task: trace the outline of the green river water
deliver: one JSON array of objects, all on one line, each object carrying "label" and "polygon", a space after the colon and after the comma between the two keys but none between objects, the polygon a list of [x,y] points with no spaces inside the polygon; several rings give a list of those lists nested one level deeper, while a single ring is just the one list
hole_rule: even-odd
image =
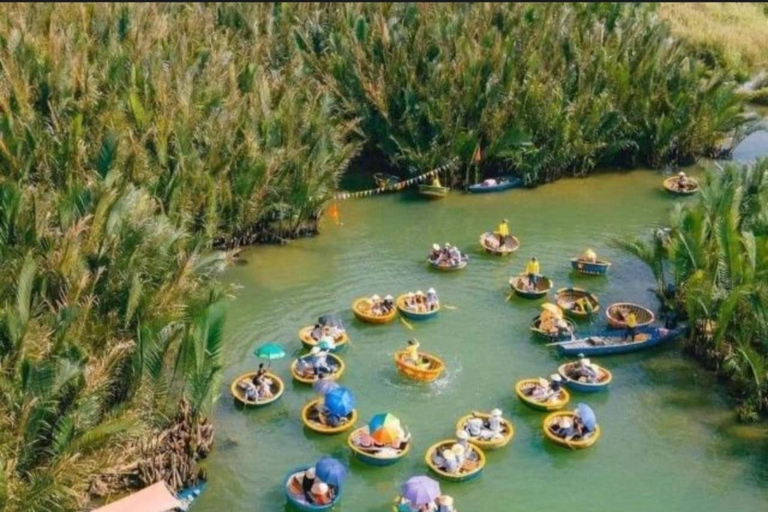
[{"label": "green river water", "polygon": [[[626,300],[655,306],[649,271],[608,244],[611,236],[641,234],[664,221],[675,200],[660,189],[661,175],[652,171],[604,173],[587,179],[569,179],[534,189],[483,195],[452,194],[445,200],[431,202],[406,192],[340,203],[341,227],[324,221],[322,235],[283,246],[256,247],[243,252],[245,261],[231,269],[225,278],[240,287],[229,312],[224,379],[214,413],[218,443],[208,463],[210,482],[193,512],[287,511],[281,482],[291,468],[329,454],[349,465],[350,473],[339,509],[348,512],[388,511],[401,483],[410,476],[429,472],[423,460],[426,448],[438,440],[452,436],[456,419],[470,411],[500,407],[515,424],[515,438],[505,450],[490,453],[483,476],[467,483],[441,483],[444,492],[453,495],[461,512],[551,511],[738,512],[768,510],[768,438],[763,427],[738,427],[726,396],[710,374],[680,354],[678,342],[647,352],[600,359],[615,374],[611,389],[603,394],[573,395],[571,405],[583,400],[594,408],[604,434],[593,448],[576,452],[554,446],[544,439],[540,428],[544,414],[526,408],[513,396],[512,385],[520,378],[550,375],[562,363],[553,350],[534,338],[527,328],[541,301],[507,300],[509,276],[522,270],[529,257],[536,256],[557,287],[579,285],[597,293],[603,305]],[[377,412],[394,412],[412,433],[414,446],[407,458],[390,467],[374,468],[351,459],[344,434],[325,438],[304,429],[299,416],[303,404],[315,397],[311,389],[290,381],[289,362],[302,350],[296,332],[325,312],[340,312],[353,342],[342,355],[348,367],[340,383],[356,392],[361,424]],[[444,303],[457,307],[410,331],[399,320],[381,327],[362,324],[354,319],[349,306],[356,296],[396,294],[435,286]],[[283,398],[264,409],[237,410],[227,391],[231,379],[257,365],[252,349],[264,341],[278,341],[290,355],[272,364],[288,385]],[[438,354],[447,363],[447,374],[429,386],[400,378],[392,362],[392,353],[415,335],[425,350]],[[479,251],[478,236],[507,216],[512,230],[520,239],[522,248],[508,260],[489,257]],[[454,274],[433,272],[423,261],[431,242],[456,244],[471,255],[467,270]],[[614,264],[607,278],[572,276],[568,260],[589,245]],[[747,147],[736,155],[751,160],[759,149]],[[757,146],[765,148],[764,134],[757,134]]]}]

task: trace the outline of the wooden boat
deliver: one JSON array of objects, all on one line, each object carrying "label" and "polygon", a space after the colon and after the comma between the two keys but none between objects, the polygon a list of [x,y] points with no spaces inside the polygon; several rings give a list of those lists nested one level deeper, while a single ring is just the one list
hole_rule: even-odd
[{"label": "wooden boat", "polygon": [[537,410],[548,411],[553,411],[561,409],[569,402],[570,396],[568,392],[565,388],[561,388],[557,396],[551,398],[546,402],[540,402],[528,396],[525,391],[532,386],[539,386],[539,381],[538,377],[533,379],[523,379],[517,382],[515,386],[515,390],[516,394],[521,401],[527,405]]},{"label": "wooden boat", "polygon": [[468,191],[472,193],[487,193],[498,192],[523,186],[523,179],[517,178],[503,177],[505,178],[499,178],[496,185],[485,185],[481,182],[469,186]]},{"label": "wooden boat", "polygon": [[626,315],[630,312],[634,312],[637,322],[637,327],[644,327],[650,325],[655,319],[653,312],[649,309],[639,305],[630,303],[616,303],[609,306],[606,311],[606,315],[609,326],[613,328],[622,329],[627,327],[625,319]]},{"label": "wooden boat", "polygon": [[373,178],[377,188],[387,188],[392,187],[398,184],[401,178],[390,174],[382,173],[374,173]]},{"label": "wooden boat", "polygon": [[235,400],[241,404],[247,406],[259,407],[271,404],[278,400],[283,394],[285,387],[283,381],[274,373],[268,372],[264,375],[272,380],[272,391],[273,395],[270,399],[252,401],[246,399],[244,390],[237,384],[244,379],[252,379],[258,372],[250,372],[237,377],[232,383],[230,389]]},{"label": "wooden boat", "polygon": [[437,379],[441,375],[445,368],[443,361],[436,356],[423,352],[419,352],[419,356],[430,363],[428,368],[419,368],[414,365],[410,361],[406,361],[406,351],[399,351],[394,354],[394,360],[397,368],[402,374],[411,379],[423,382],[431,382]]},{"label": "wooden boat", "polygon": [[435,317],[440,310],[441,307],[439,301],[436,308],[434,310],[426,312],[419,312],[408,309],[405,305],[406,298],[406,294],[402,294],[396,300],[396,305],[401,314],[406,317],[413,320],[426,320]]},{"label": "wooden boat", "polygon": [[187,512],[195,501],[196,501],[205,489],[208,483],[204,480],[201,480],[192,486],[186,487],[178,492],[176,496],[182,505],[177,510],[181,512]]},{"label": "wooden boat", "polygon": [[562,417],[570,417],[574,420],[576,415],[573,411],[559,411],[549,415],[544,419],[542,427],[545,435],[549,440],[558,445],[574,449],[582,449],[590,447],[595,444],[600,437],[601,433],[600,426],[596,425],[595,431],[586,438],[580,439],[572,439],[568,441],[564,438],[553,433],[550,427],[555,421]]},{"label": "wooden boat", "polygon": [[447,265],[441,264],[431,258],[427,258],[427,261],[432,267],[442,271],[454,271],[461,270],[467,267],[468,263],[468,259],[467,256],[462,254],[462,258],[458,265]]},{"label": "wooden boat", "polygon": [[[385,452],[369,451],[357,446],[354,441],[359,439],[361,436],[368,435],[368,426],[363,426],[353,431],[349,436],[347,440],[347,444],[355,457],[367,464],[377,466],[386,466],[394,464],[406,456],[410,450],[412,442],[408,442],[404,448],[398,450],[390,449]],[[396,453],[391,453],[393,451]]]},{"label": "wooden boat", "polygon": [[596,364],[592,363],[597,372],[598,382],[594,383],[580,381],[572,377],[572,369],[575,363],[565,363],[559,366],[558,371],[565,383],[571,390],[584,393],[589,393],[607,389],[613,377],[612,372]]},{"label": "wooden boat", "polygon": [[480,243],[485,251],[487,253],[501,256],[508,255],[518,250],[520,245],[518,239],[511,235],[506,236],[503,247],[498,245],[498,236],[491,232],[486,232],[481,235],[480,239]]},{"label": "wooden boat", "polygon": [[[333,371],[329,374],[326,374],[326,379],[332,380],[336,380],[340,378],[345,370],[345,364],[341,358],[333,354],[328,354],[327,359],[328,367]],[[298,372],[298,359],[293,361],[290,368],[293,379],[303,384],[311,385],[318,380],[317,376],[313,374],[309,377],[304,376]]]},{"label": "wooden boat", "polygon": [[[481,440],[470,436],[469,442],[478,447],[484,450],[493,450],[501,448],[509,444],[514,435],[514,428],[511,422],[504,418],[502,418],[502,422],[505,428],[502,432],[502,437],[495,440]],[[464,430],[465,427],[468,421],[473,418],[479,418],[485,421],[490,418],[490,414],[475,412],[459,419],[456,425],[456,430]]]},{"label": "wooden boat", "polygon": [[[557,306],[567,313],[578,318],[587,318],[599,311],[600,307],[597,297],[587,291],[580,288],[560,288],[555,295],[555,301]],[[577,301],[583,298],[592,307],[592,311],[583,311],[577,308]]]},{"label": "wooden boat", "polygon": [[286,477],[284,483],[284,493],[289,503],[298,510],[304,512],[311,512],[326,511],[331,509],[340,501],[342,494],[342,489],[339,487],[331,502],[325,505],[313,504],[306,501],[298,476],[302,475],[311,465],[291,470]]},{"label": "wooden boat", "polygon": [[553,286],[552,280],[544,276],[539,276],[534,290],[528,290],[526,287],[528,280],[527,275],[522,274],[511,278],[510,277],[509,284],[513,291],[519,296],[528,299],[538,299],[546,296]]},{"label": "wooden boat", "polygon": [[588,275],[602,275],[606,274],[611,264],[609,261],[603,260],[597,260],[594,262],[585,261],[578,258],[572,258],[571,261],[572,268],[577,272]]},{"label": "wooden boat", "polygon": [[[315,326],[307,326],[300,329],[298,335],[303,346],[309,350],[318,344],[320,340],[316,340],[310,335]],[[339,336],[334,339],[335,345],[331,352],[337,352],[346,346],[350,339],[345,331]]]},{"label": "wooden boat", "polygon": [[664,179],[663,184],[664,188],[669,192],[676,195],[692,195],[699,191],[700,187],[699,183],[693,178],[687,177],[688,186],[685,188],[680,188],[677,182],[678,178],[677,175]]},{"label": "wooden boat", "polygon": [[462,482],[470,480],[479,476],[482,472],[486,463],[486,456],[482,449],[474,446],[471,452],[477,456],[473,459],[468,456],[457,474],[445,472],[433,460],[435,454],[444,449],[448,449],[458,442],[454,439],[447,439],[434,444],[427,450],[425,457],[425,461],[429,468],[440,477],[444,479],[456,482]]},{"label": "wooden boat", "polygon": [[418,188],[418,192],[422,195],[426,196],[430,198],[443,198],[447,196],[451,188],[442,186],[426,184],[421,184]]},{"label": "wooden boat", "polygon": [[[309,402],[303,407],[301,415],[302,421],[306,427],[320,434],[332,435],[341,433],[347,431],[354,425],[358,418],[358,414],[356,410],[353,409],[351,413],[346,417],[346,421],[341,425],[334,427],[327,425],[324,423],[310,418],[310,414],[314,412],[319,402],[319,398]],[[318,415],[322,416],[319,412]]]},{"label": "wooden boat", "polygon": [[583,354],[587,356],[607,355],[631,352],[649,348],[671,340],[683,333],[684,327],[670,330],[662,328],[648,326],[639,328],[638,327],[634,341],[624,340],[624,333],[609,330],[586,337],[570,341],[561,342],[557,347],[558,352],[563,355],[574,355]]},{"label": "wooden boat", "polygon": [[393,320],[397,314],[397,307],[393,308],[391,312],[385,315],[379,316],[372,315],[370,312],[370,307],[368,302],[368,298],[359,298],[353,302],[352,309],[355,317],[364,322],[375,324],[384,324]]},{"label": "wooden boat", "polygon": [[[571,335],[567,333],[561,334],[553,334],[544,331],[540,329],[540,325],[541,321],[539,316],[534,317],[534,318],[530,328],[531,331],[540,336],[550,341],[567,340],[571,339]],[[565,318],[564,320],[573,334],[576,332],[576,326],[574,322],[569,319]]]}]

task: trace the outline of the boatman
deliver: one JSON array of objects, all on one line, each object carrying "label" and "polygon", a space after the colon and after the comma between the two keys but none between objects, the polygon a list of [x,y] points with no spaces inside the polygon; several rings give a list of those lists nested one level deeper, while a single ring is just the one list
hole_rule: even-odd
[{"label": "boatman", "polygon": [[629,340],[634,342],[637,328],[637,321],[635,313],[631,310],[626,317],[626,324],[627,328],[624,340],[631,339]]},{"label": "boatman", "polygon": [[499,247],[504,247],[506,237],[509,236],[509,230],[508,219],[504,218],[498,226],[495,233],[498,237],[499,241]]},{"label": "boatman", "polygon": [[535,288],[538,277],[540,273],[540,267],[539,263],[535,257],[532,257],[526,267],[526,272],[528,279],[528,283],[530,287]]},{"label": "boatman", "polygon": [[683,191],[687,190],[689,182],[688,183],[688,178],[685,172],[681,171],[680,171],[677,178],[676,183],[679,190]]},{"label": "boatman", "polygon": [[410,361],[415,365],[419,364],[420,360],[418,350],[420,346],[419,342],[415,338],[408,341],[407,346],[405,350],[406,354],[406,360]]},{"label": "boatman", "polygon": [[595,252],[590,248],[588,248],[581,256],[580,261],[581,261],[589,263],[596,263],[597,261],[597,256]]}]

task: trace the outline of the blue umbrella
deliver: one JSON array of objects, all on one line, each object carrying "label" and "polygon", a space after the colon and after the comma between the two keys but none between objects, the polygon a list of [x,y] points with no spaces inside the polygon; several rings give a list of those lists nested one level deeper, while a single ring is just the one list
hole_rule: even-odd
[{"label": "blue umbrella", "polygon": [[314,382],[313,387],[314,391],[315,391],[322,395],[326,395],[327,393],[336,389],[340,387],[338,383],[331,379],[323,378],[324,379],[319,379]]},{"label": "blue umbrella", "polygon": [[316,476],[325,483],[339,488],[347,475],[347,469],[337,460],[330,457],[323,457],[316,463],[315,470]]},{"label": "blue umbrella", "polygon": [[403,497],[413,504],[419,506],[434,502],[442,493],[438,482],[424,475],[411,477],[402,485],[401,490]]},{"label": "blue umbrella", "polygon": [[585,426],[589,431],[594,431],[597,424],[596,416],[593,410],[587,405],[583,403],[578,403],[577,408],[577,414]]},{"label": "blue umbrella", "polygon": [[325,394],[324,404],[329,413],[339,416],[346,416],[351,413],[354,408],[355,402],[355,398],[351,391],[346,388],[339,387]]}]

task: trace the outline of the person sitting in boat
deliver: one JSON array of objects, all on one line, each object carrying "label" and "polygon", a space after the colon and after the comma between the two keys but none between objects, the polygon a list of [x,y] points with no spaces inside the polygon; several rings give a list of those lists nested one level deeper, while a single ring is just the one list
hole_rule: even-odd
[{"label": "person sitting in boat", "polygon": [[444,449],[441,454],[440,464],[438,467],[447,473],[452,474],[458,473],[460,468],[459,462],[455,454],[452,450],[448,449]]},{"label": "person sitting in boat", "polygon": [[538,278],[540,274],[540,267],[539,263],[535,257],[532,257],[526,267],[526,274],[528,278],[528,288],[535,289]]},{"label": "person sitting in boat", "polygon": [[570,327],[564,318],[556,318],[554,322],[554,326],[557,334],[560,335],[569,335],[573,340],[574,334]]},{"label": "person sitting in boat", "polygon": [[414,296],[414,305],[413,310],[421,313],[426,312],[426,297],[422,291],[418,289]]},{"label": "person sitting in boat", "polygon": [[257,401],[259,397],[259,392],[257,387],[251,380],[245,379],[240,385],[244,392],[244,395],[247,401]]},{"label": "person sitting in boat", "polygon": [[313,371],[315,375],[319,375],[324,373],[328,374],[332,372],[330,366],[329,368],[327,357],[329,352],[319,349],[321,348],[316,346],[311,349],[310,354],[311,362]]},{"label": "person sitting in boat", "polygon": [[505,427],[504,424],[501,409],[496,408],[491,411],[487,426],[489,430],[493,437],[501,435]]},{"label": "person sitting in boat", "polygon": [[574,427],[577,437],[586,437],[594,432],[594,425],[591,429],[584,421],[579,412],[579,408],[574,411],[575,415],[574,420]]},{"label": "person sitting in boat", "polygon": [[637,329],[637,319],[635,313],[632,311],[630,311],[624,316],[626,325],[626,330],[624,340],[628,339],[634,343]]},{"label": "person sitting in boat", "polygon": [[331,493],[328,484],[317,479],[311,490],[311,495],[312,503],[319,505],[326,505],[332,502],[332,498]]},{"label": "person sitting in boat", "polygon": [[322,337],[324,330],[322,325],[318,323],[315,323],[312,330],[310,334],[311,338],[315,340],[318,340]]},{"label": "person sitting in boat", "polygon": [[383,309],[383,305],[381,299],[379,295],[375,294],[369,299],[371,315],[376,316],[382,316],[385,314]]},{"label": "person sitting in boat", "polygon": [[437,508],[437,512],[457,512],[453,504],[454,501],[452,497],[447,495],[440,495],[436,500]]},{"label": "person sitting in boat", "polygon": [[430,288],[427,292],[425,304],[428,311],[434,311],[439,305],[439,300],[436,292],[434,288]]},{"label": "person sitting in boat", "polygon": [[440,245],[436,243],[432,243],[432,251],[430,252],[429,259],[435,262],[437,262],[440,258],[442,254],[442,251]]},{"label": "person sitting in boat", "polygon": [[269,399],[273,397],[272,386],[273,382],[271,378],[266,377],[261,380],[260,386],[259,384],[258,388],[259,400],[265,400]]},{"label": "person sitting in boat", "polygon": [[467,452],[463,445],[459,444],[458,442],[451,446],[451,452],[455,455],[457,463],[459,468],[463,468],[462,467],[467,458]]},{"label": "person sitting in boat", "polygon": [[571,372],[574,379],[583,382],[596,383],[598,380],[598,373],[589,359],[585,358],[583,354],[579,354],[579,360],[573,364],[573,368]]},{"label": "person sitting in boat", "polygon": [[462,259],[462,254],[456,246],[451,246],[448,252],[449,259],[451,266],[456,266],[460,264]]},{"label": "person sitting in boat", "polygon": [[480,418],[474,417],[469,419],[464,427],[471,437],[476,438],[480,437],[484,429],[484,421]]},{"label": "person sitting in boat", "polygon": [[301,476],[300,474],[301,482],[301,486],[304,497],[307,502],[312,503],[312,490],[313,486],[317,483],[318,479],[317,480],[314,466],[307,469]]},{"label": "person sitting in boat", "polygon": [[389,313],[395,308],[394,299],[392,295],[386,295],[382,303],[382,308],[384,312],[384,314],[388,314]]},{"label": "person sitting in boat", "polygon": [[467,454],[472,450],[471,446],[469,443],[470,436],[464,429],[460,429],[456,431],[457,444],[455,444],[462,448],[462,453]]},{"label": "person sitting in boat", "polygon": [[257,371],[252,380],[254,384],[257,388],[260,387],[268,371],[264,367],[264,363],[260,363]]},{"label": "person sitting in boat", "polygon": [[551,311],[547,310],[543,310],[539,316],[539,329],[546,333],[553,334],[557,332],[556,322],[557,318]]},{"label": "person sitting in boat", "polygon": [[504,245],[506,237],[509,236],[509,228],[508,219],[504,218],[498,226],[494,234],[496,234],[498,238],[498,242],[500,247]]},{"label": "person sitting in boat", "polygon": [[557,436],[570,441],[577,433],[574,422],[570,416],[561,416],[554,422],[550,426],[551,431]]},{"label": "person sitting in boat", "polygon": [[550,396],[557,396],[560,392],[562,387],[561,382],[562,384],[562,378],[559,374],[554,374],[550,376],[551,382],[549,386],[550,392]]},{"label": "person sitting in boat", "polygon": [[490,187],[497,186],[498,184],[497,180],[496,180],[492,178],[488,178],[483,181],[482,184],[483,187]]},{"label": "person sitting in boat", "polygon": [[680,171],[676,180],[675,183],[678,189],[684,191],[688,189],[690,181],[685,172]]},{"label": "person sitting in boat", "polygon": [[416,307],[415,294],[412,292],[408,292],[406,295],[405,299],[404,304],[407,309],[414,309],[414,311]]},{"label": "person sitting in boat", "polygon": [[596,263],[597,261],[597,256],[595,252],[590,248],[589,248],[580,256],[579,261],[580,261],[588,263]]}]

